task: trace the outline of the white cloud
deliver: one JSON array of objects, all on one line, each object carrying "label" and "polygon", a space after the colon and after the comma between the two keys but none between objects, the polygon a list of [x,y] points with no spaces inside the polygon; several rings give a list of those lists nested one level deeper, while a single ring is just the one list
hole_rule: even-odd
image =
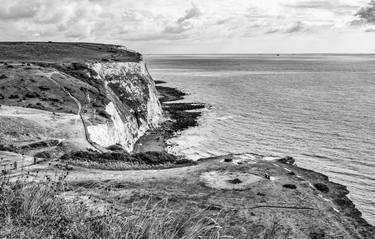
[{"label": "white cloud", "polygon": [[274,38],[293,35],[297,35],[307,39],[313,35],[318,37],[328,30],[339,33],[360,31],[367,30],[354,25],[372,23],[373,11],[367,0],[219,0],[192,1],[169,0],[62,0],[1,0],[0,17],[0,40],[18,40],[89,41],[110,42],[122,44],[130,44],[140,48],[149,45],[157,47],[163,44],[175,44],[187,49],[186,44],[196,44],[197,49],[201,49],[205,42],[221,42],[229,45],[228,41],[237,41],[241,39],[249,39],[263,41],[266,35]]}]

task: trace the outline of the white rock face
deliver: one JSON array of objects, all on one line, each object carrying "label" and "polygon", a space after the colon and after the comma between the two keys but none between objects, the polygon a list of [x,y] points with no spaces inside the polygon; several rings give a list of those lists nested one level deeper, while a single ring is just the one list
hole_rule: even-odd
[{"label": "white rock face", "polygon": [[156,127],[162,121],[162,111],[160,103],[158,99],[154,83],[143,62],[110,62],[106,63],[94,63],[87,65],[98,74],[96,78],[102,80],[106,86],[108,98],[112,101],[106,107],[106,111],[112,118],[105,124],[100,124],[88,126],[87,129],[90,139],[101,146],[106,147],[116,144],[121,144],[128,152],[132,151],[135,143],[148,129]]}]

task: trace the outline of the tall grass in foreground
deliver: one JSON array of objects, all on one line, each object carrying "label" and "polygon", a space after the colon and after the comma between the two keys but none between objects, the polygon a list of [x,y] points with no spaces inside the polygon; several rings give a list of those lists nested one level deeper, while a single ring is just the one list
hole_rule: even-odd
[{"label": "tall grass in foreground", "polygon": [[221,228],[213,218],[203,217],[202,212],[194,213],[185,208],[174,210],[168,209],[166,203],[148,204],[141,206],[137,206],[119,211],[107,206],[103,212],[93,210],[83,200],[66,200],[63,196],[66,187],[63,176],[56,181],[48,179],[42,182],[29,182],[25,179],[20,179],[14,183],[4,178],[0,178],[0,238],[100,238],[159,239],[166,238],[170,239],[177,238],[224,238],[221,234]]}]

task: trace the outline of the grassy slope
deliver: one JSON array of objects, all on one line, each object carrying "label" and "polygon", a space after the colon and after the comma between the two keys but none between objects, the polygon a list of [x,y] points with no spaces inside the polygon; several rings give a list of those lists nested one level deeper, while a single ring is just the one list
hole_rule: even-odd
[{"label": "grassy slope", "polygon": [[81,62],[89,60],[96,61],[105,59],[109,60],[114,59],[121,61],[125,61],[136,62],[140,60],[141,55],[138,53],[118,49],[118,46],[114,45],[87,43],[62,43],[52,42],[48,43],[44,42],[0,42],[0,61],[47,62],[56,62],[61,63],[66,62],[70,63],[75,62]]},{"label": "grassy slope", "polygon": [[[89,76],[92,72],[82,63],[92,61],[116,61],[137,62],[142,59],[140,54],[122,49],[119,46],[113,45],[82,43],[11,42],[0,42],[0,105],[5,105],[39,109],[56,113],[64,113],[77,114],[78,110],[78,104],[66,93],[68,92],[78,100],[82,106],[82,114],[88,115],[93,123],[100,123],[106,121],[105,106],[109,101],[104,85],[101,81]],[[24,136],[2,127],[0,133],[6,134],[12,134],[10,138],[25,138]],[[0,124],[4,125],[8,125],[9,119],[0,116]]]}]

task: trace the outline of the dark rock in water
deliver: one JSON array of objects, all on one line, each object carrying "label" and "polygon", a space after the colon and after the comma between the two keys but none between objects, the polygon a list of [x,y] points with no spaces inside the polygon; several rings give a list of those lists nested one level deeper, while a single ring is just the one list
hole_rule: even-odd
[{"label": "dark rock in water", "polygon": [[232,180],[229,180],[230,183],[235,184],[239,184],[243,182],[239,179],[237,178],[236,178]]},{"label": "dark rock in water", "polygon": [[321,183],[317,183],[313,185],[315,186],[314,187],[318,190],[325,193],[329,192],[329,187],[326,185]]},{"label": "dark rock in water", "polygon": [[228,163],[233,161],[234,160],[230,158],[226,158],[225,157],[224,162],[227,162]]},{"label": "dark rock in water", "polygon": [[286,174],[291,175],[295,175],[295,173],[293,172],[289,172]]},{"label": "dark rock in water", "polygon": [[287,156],[285,157],[280,159],[277,161],[284,164],[288,164],[293,165],[295,162],[294,158],[289,156]]},{"label": "dark rock in water", "polygon": [[296,185],[292,184],[284,184],[283,186],[284,188],[295,189],[297,188]]}]

